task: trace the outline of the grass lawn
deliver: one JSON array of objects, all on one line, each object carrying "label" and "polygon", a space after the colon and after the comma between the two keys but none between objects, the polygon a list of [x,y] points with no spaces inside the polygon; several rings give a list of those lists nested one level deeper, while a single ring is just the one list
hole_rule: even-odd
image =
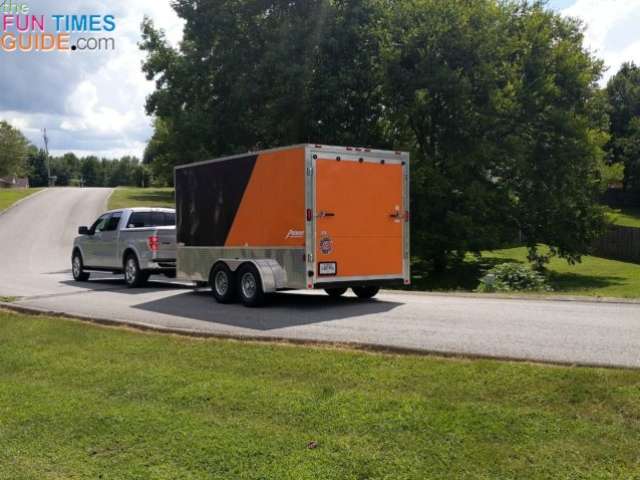
[{"label": "grass lawn", "polygon": [[635,227],[640,228],[640,209],[624,208],[626,209],[612,209],[612,211],[608,213],[608,217],[614,224],[622,226]]},{"label": "grass lawn", "polygon": [[162,207],[175,208],[175,204],[173,196],[173,188],[141,188],[119,187],[113,193],[109,199],[108,206],[109,209],[115,209],[133,207]]},{"label": "grass lawn", "polygon": [[32,188],[28,189],[0,189],[0,212],[8,208],[15,203],[20,200],[41,190],[41,188]]},{"label": "grass lawn", "polygon": [[[551,284],[554,291],[549,294],[557,294],[635,298],[640,297],[640,265],[585,255],[581,263],[571,266],[563,259],[553,259],[548,266]],[[471,291],[477,288],[480,279],[486,270],[499,263],[508,262],[519,262],[526,263],[526,250],[523,246],[483,253],[480,259],[469,255],[462,265],[454,266],[438,276],[421,276],[418,269],[411,289],[420,290],[450,290]]]},{"label": "grass lawn", "polygon": [[[507,362],[442,359],[433,357],[383,355],[330,349],[194,339],[98,327],[68,320],[26,316],[0,311],[0,479],[100,478],[105,479],[369,479],[482,478],[521,479],[636,478],[640,473],[640,371],[559,367]],[[310,441],[317,442],[317,448],[307,448]]]}]

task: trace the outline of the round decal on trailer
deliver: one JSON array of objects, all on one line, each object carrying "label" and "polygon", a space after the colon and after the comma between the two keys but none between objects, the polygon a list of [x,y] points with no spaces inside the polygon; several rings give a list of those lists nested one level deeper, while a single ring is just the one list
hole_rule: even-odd
[{"label": "round decal on trailer", "polygon": [[331,238],[324,231],[320,240],[320,250],[322,254],[327,255],[331,254],[333,251],[333,242]]}]

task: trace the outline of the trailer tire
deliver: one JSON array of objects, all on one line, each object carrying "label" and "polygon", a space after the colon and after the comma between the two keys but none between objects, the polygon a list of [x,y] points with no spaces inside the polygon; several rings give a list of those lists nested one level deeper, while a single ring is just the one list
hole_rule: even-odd
[{"label": "trailer tire", "polygon": [[379,291],[379,286],[359,286],[357,287],[352,287],[353,291],[358,298],[365,299],[370,299],[374,297]]},{"label": "trailer tire", "polygon": [[77,281],[84,282],[88,280],[90,276],[90,273],[84,271],[84,267],[81,253],[77,249],[72,256],[72,272],[74,280]]},{"label": "trailer tire", "polygon": [[237,285],[237,289],[240,300],[246,307],[259,307],[265,302],[265,296],[260,275],[255,266],[247,263],[241,266],[236,273]]},{"label": "trailer tire", "polygon": [[129,253],[125,256],[124,263],[124,277],[126,285],[130,288],[136,288],[144,286],[148,281],[150,274],[140,269],[138,260],[135,254]]},{"label": "trailer tire", "polygon": [[325,291],[330,297],[335,298],[339,298],[346,293],[347,289],[346,287],[335,287],[333,288],[326,288]]},{"label": "trailer tire", "polygon": [[236,298],[236,281],[233,273],[225,263],[218,263],[211,270],[209,282],[213,295],[217,302],[223,304],[232,303]]}]

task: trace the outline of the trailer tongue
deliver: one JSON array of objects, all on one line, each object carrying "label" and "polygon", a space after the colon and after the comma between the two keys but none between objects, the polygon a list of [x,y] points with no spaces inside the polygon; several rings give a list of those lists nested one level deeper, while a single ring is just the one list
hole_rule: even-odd
[{"label": "trailer tongue", "polygon": [[230,157],[177,167],[175,173],[178,237],[177,274],[182,278],[210,284],[216,299],[225,303],[237,297],[248,306],[260,305],[265,293],[284,289],[325,288],[333,295],[340,295],[350,286],[359,297],[372,297],[382,284],[409,284],[409,158],[407,153],[312,145],[302,145]]}]

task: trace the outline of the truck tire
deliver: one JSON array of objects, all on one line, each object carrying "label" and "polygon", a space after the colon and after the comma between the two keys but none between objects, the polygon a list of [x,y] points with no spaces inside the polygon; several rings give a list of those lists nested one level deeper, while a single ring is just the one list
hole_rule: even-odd
[{"label": "truck tire", "polygon": [[379,291],[379,286],[361,286],[357,287],[351,287],[356,296],[362,299],[369,299],[374,297]]},{"label": "truck tire", "polygon": [[236,298],[236,280],[233,273],[225,263],[219,263],[215,265],[210,274],[209,284],[213,295],[217,302],[223,304],[232,303]]},{"label": "truck tire", "polygon": [[72,272],[74,280],[84,282],[88,280],[90,276],[90,274],[84,271],[83,261],[80,252],[76,250],[73,254],[72,259]]},{"label": "truck tire", "polygon": [[240,300],[246,307],[259,307],[265,302],[265,294],[263,289],[260,275],[255,266],[251,264],[244,264],[238,269],[236,273],[237,289]]},{"label": "truck tire", "polygon": [[345,294],[347,290],[347,288],[345,287],[337,287],[333,288],[326,288],[325,291],[330,297],[334,298],[338,298]]},{"label": "truck tire", "polygon": [[141,270],[137,258],[135,254],[130,253],[125,257],[124,264],[124,277],[126,285],[130,288],[137,288],[145,285],[149,278],[150,274]]}]

